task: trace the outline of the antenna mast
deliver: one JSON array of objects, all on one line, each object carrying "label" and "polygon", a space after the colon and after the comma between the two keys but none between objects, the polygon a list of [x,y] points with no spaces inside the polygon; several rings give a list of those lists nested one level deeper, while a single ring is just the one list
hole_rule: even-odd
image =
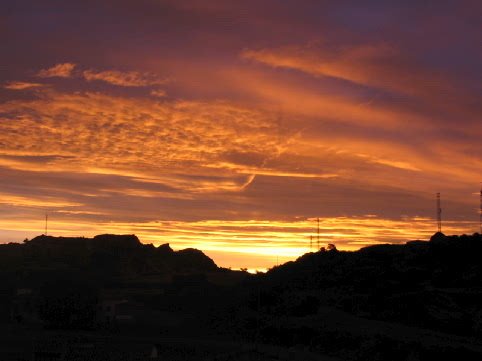
[{"label": "antenna mast", "polygon": [[47,233],[48,231],[48,214],[46,211],[45,216],[45,234],[47,237],[48,233]]},{"label": "antenna mast", "polygon": [[320,229],[319,216],[317,219],[317,251],[321,250],[320,249]]},{"label": "antenna mast", "polygon": [[436,193],[436,202],[437,224],[438,232],[440,232],[441,234],[442,228],[442,221],[441,217],[442,211],[441,206],[440,193]]},{"label": "antenna mast", "polygon": [[310,235],[310,252],[312,252],[312,249],[313,237],[314,236]]},{"label": "antenna mast", "polygon": [[482,234],[482,182],[481,183],[480,198],[480,202],[479,219],[479,234]]}]

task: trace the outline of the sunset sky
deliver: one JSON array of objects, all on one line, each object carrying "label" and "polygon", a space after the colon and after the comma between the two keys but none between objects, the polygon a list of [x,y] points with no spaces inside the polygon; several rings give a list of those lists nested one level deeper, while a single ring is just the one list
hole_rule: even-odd
[{"label": "sunset sky", "polygon": [[143,243],[168,244],[175,249],[194,247],[202,250],[223,267],[264,269],[309,252],[310,235],[316,235],[316,217],[320,218],[320,244],[335,243],[339,249],[353,250],[369,244],[426,239],[436,231],[435,192],[442,193],[443,231],[449,234],[473,233],[479,230],[479,193],[482,180],[482,94],[481,1],[475,1],[167,0],[97,0],[93,1],[7,0],[0,4],[0,242],[20,241],[44,233],[45,212],[49,215],[49,235],[88,236],[103,233],[136,233]]}]

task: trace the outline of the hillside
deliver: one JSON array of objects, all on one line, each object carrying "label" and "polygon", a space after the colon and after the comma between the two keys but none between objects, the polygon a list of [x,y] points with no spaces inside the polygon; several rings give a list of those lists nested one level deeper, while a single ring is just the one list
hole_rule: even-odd
[{"label": "hillside", "polygon": [[401,322],[408,324],[444,330],[463,335],[482,334],[482,316],[480,304],[482,304],[482,236],[476,234],[472,236],[448,236],[438,233],[433,236],[429,242],[414,241],[401,245],[388,244],[365,247],[356,252],[344,252],[333,250],[306,254],[297,260],[272,269],[263,279],[266,288],[274,290],[278,288],[315,292],[318,301],[338,308],[348,312],[376,319]]},{"label": "hillside", "polygon": [[298,345],[343,359],[364,360],[425,360],[455,358],[477,360],[482,354],[482,236],[478,234],[449,237],[437,232],[428,242],[413,241],[400,245],[389,244],[366,247],[354,252],[339,251],[334,248],[304,255],[296,260],[273,268],[268,273],[250,281],[250,293],[244,301],[260,314],[256,328],[264,342]]}]

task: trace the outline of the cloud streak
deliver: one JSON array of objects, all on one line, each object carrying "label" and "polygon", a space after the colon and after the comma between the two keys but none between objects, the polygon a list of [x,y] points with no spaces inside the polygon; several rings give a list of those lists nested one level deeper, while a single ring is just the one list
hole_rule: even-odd
[{"label": "cloud streak", "polygon": [[40,70],[37,74],[38,77],[45,78],[53,78],[57,77],[62,78],[70,78],[73,74],[73,72],[76,66],[76,64],[72,63],[59,63],[50,68]]},{"label": "cloud streak", "polygon": [[414,96],[433,97],[437,94],[456,94],[456,90],[447,77],[439,72],[419,66],[405,54],[401,54],[399,49],[386,43],[353,45],[333,45],[318,43],[304,46],[299,45],[276,48],[268,48],[255,50],[247,49],[241,53],[242,58],[268,65],[277,68],[283,68],[296,70],[318,77],[329,77],[365,86],[377,88],[382,90]]},{"label": "cloud streak", "polygon": [[12,81],[13,82],[9,82],[4,85],[4,88],[10,90],[26,90],[40,88],[46,86],[45,84],[39,83],[30,82]]},{"label": "cloud streak", "polygon": [[[155,75],[147,73],[142,73],[135,71],[122,72],[117,70],[96,71],[92,70],[85,70],[82,74],[87,81],[101,81],[118,86],[129,87],[142,87],[167,84],[168,80],[160,78]],[[154,91],[153,95],[160,96],[164,96],[158,91]]]}]

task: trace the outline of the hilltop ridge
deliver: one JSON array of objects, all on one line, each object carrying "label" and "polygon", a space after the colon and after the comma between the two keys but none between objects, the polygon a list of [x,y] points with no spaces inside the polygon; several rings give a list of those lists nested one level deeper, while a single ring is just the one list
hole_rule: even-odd
[{"label": "hilltop ridge", "polygon": [[210,272],[219,270],[214,261],[199,250],[190,249],[175,251],[168,244],[164,244],[157,247],[151,244],[142,244],[135,235],[124,235],[102,234],[92,238],[78,237],[57,237],[42,235],[36,237],[31,240],[25,240],[23,244],[12,243],[0,245],[0,270],[7,271],[33,271],[60,270],[93,274],[102,277],[127,276],[132,277],[155,273],[197,273]]}]

